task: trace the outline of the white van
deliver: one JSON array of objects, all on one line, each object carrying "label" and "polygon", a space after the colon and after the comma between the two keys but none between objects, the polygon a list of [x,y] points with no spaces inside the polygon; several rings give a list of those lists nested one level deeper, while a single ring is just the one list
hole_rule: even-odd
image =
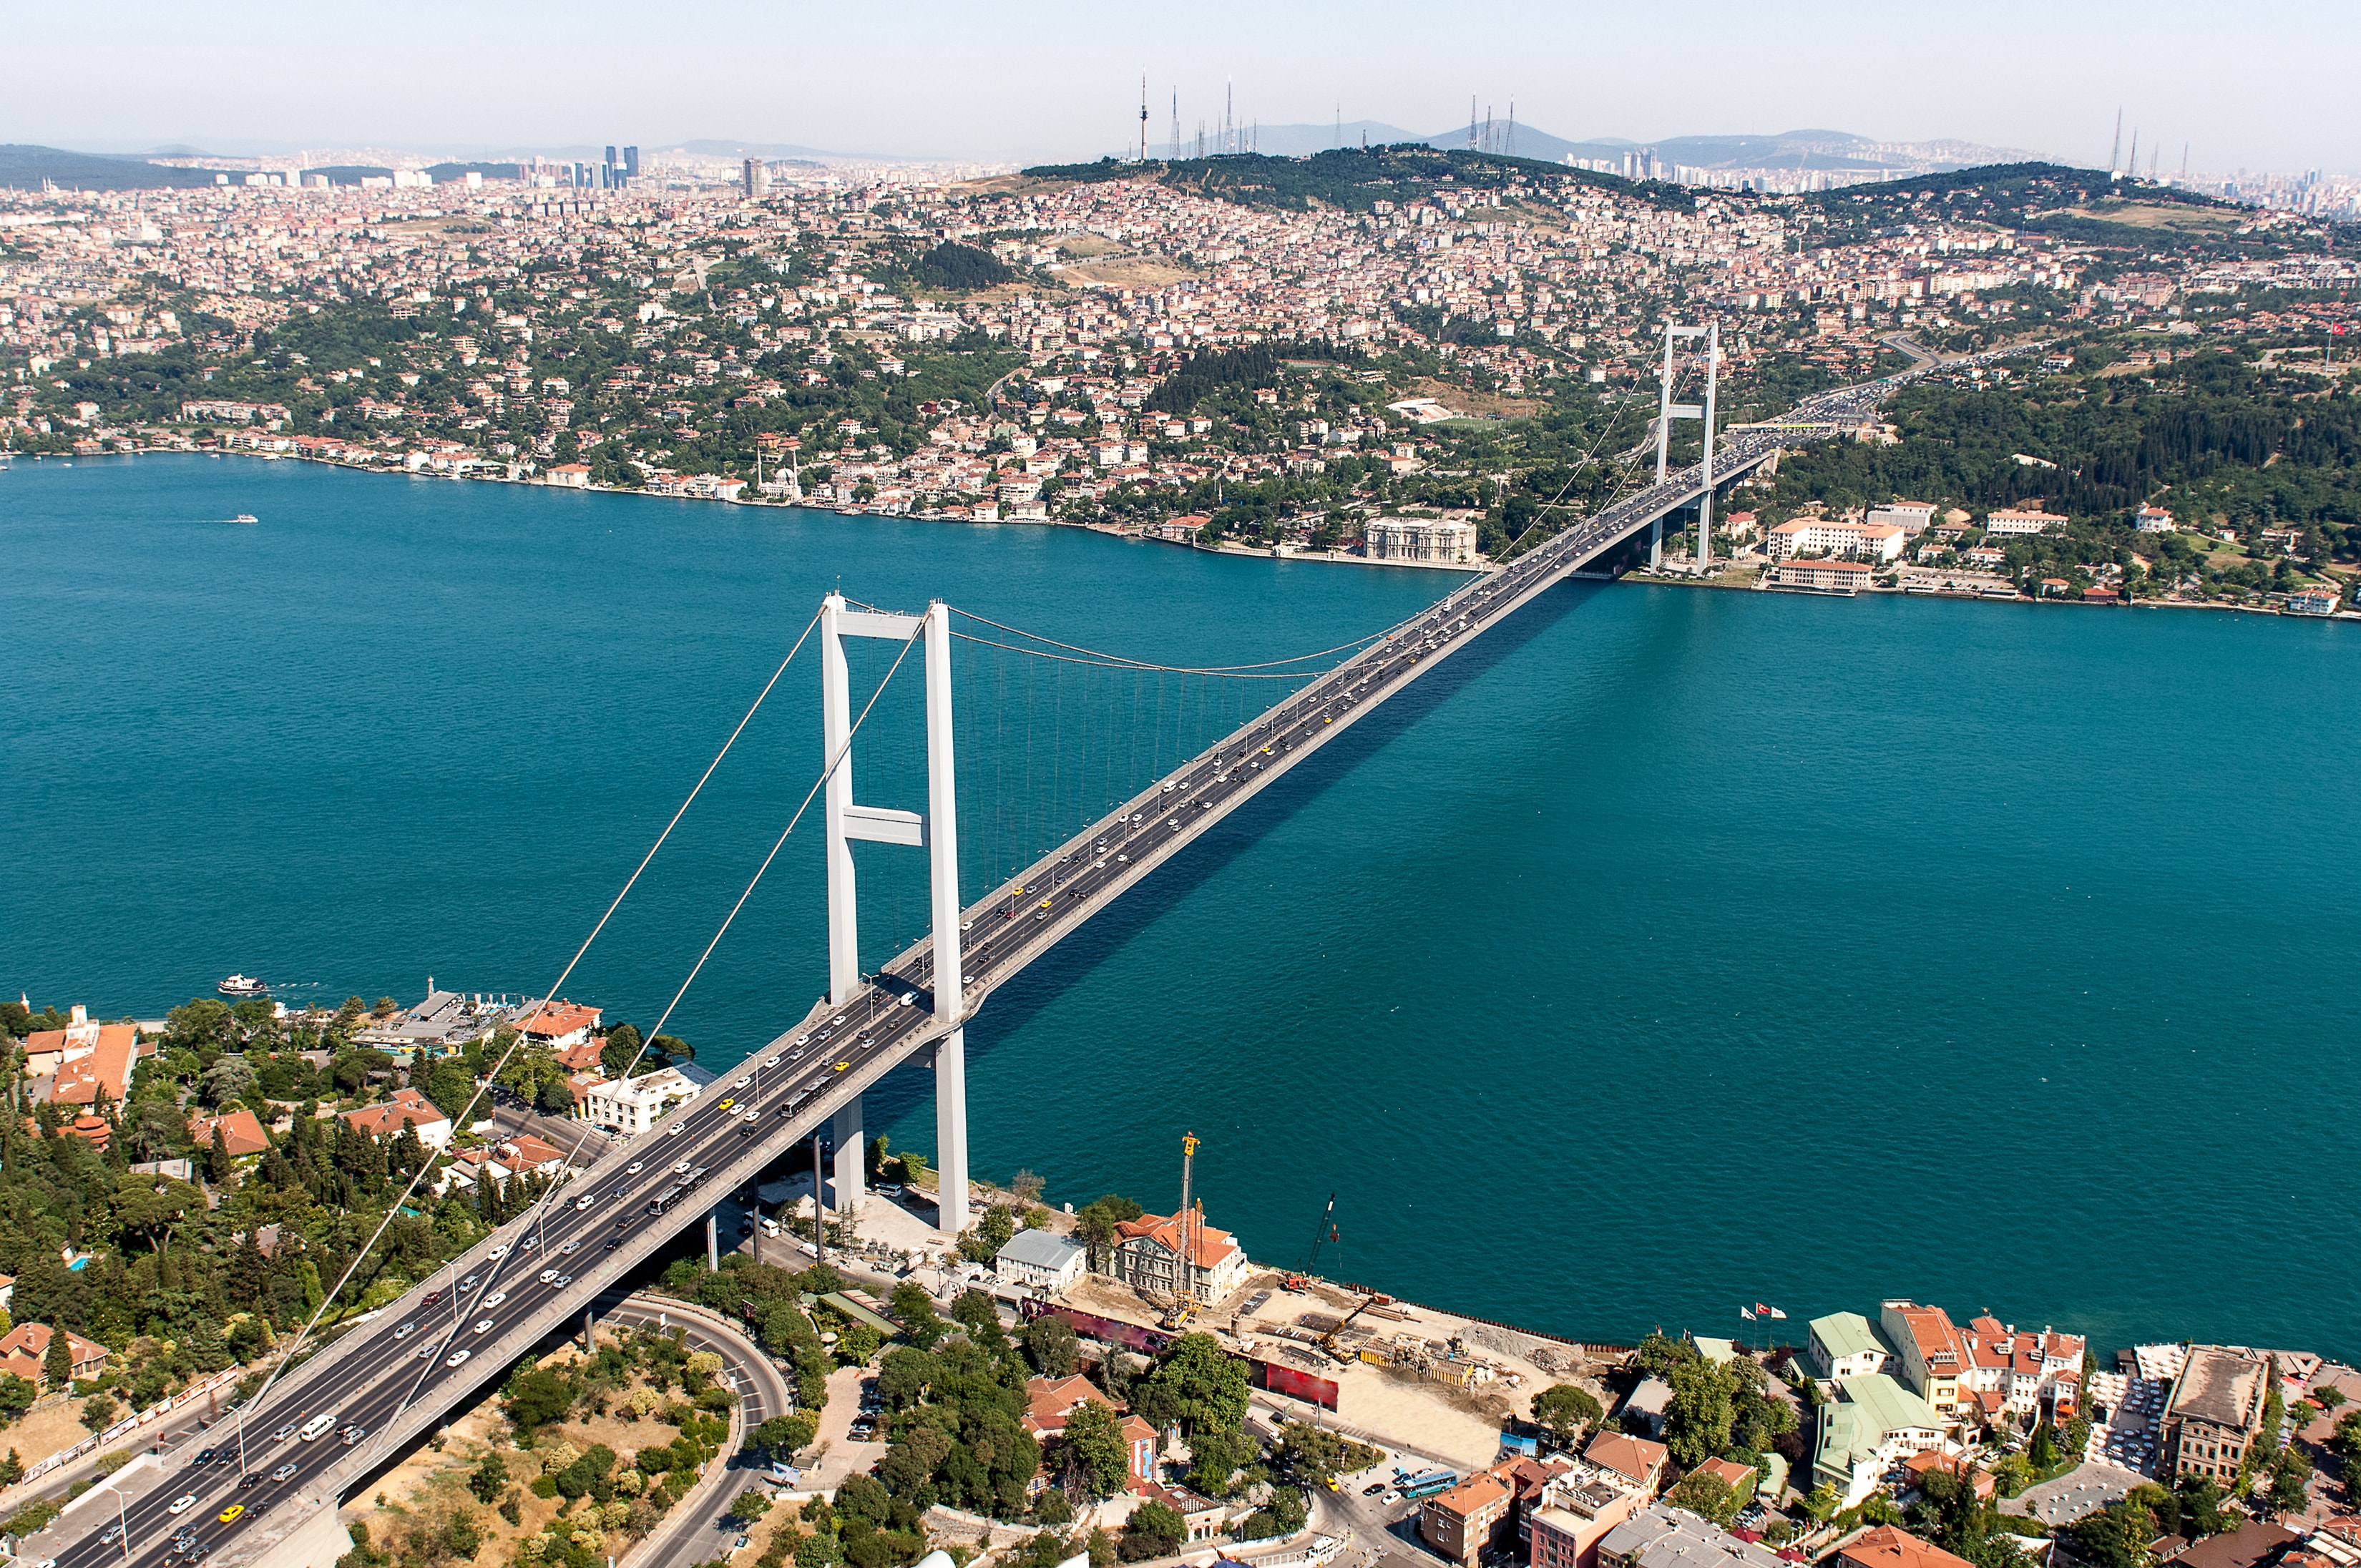
[{"label": "white van", "polygon": [[324,1413],[312,1419],[302,1430],[300,1435],[302,1441],[308,1442],[316,1440],[332,1430],[336,1420],[333,1413]]}]

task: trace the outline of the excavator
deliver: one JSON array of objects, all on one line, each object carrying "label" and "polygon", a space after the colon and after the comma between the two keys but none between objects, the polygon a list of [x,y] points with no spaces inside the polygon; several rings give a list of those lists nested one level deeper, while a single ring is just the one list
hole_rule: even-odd
[{"label": "excavator", "polygon": [[1372,1307],[1390,1304],[1391,1298],[1381,1293],[1372,1291],[1333,1328],[1320,1337],[1317,1343],[1321,1348],[1342,1364],[1349,1365],[1357,1358],[1356,1354],[1347,1353],[1339,1348],[1339,1338],[1355,1319]]}]

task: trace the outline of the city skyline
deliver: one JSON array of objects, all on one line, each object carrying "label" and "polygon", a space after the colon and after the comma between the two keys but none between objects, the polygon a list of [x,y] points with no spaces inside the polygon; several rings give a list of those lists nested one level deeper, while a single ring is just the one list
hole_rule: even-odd
[{"label": "city skyline", "polygon": [[[1953,140],[2029,150],[2085,168],[2105,164],[2122,109],[2123,153],[2208,170],[2350,170],[2361,140],[2361,108],[2334,90],[2333,62],[2361,49],[2361,20],[2329,8],[2275,0],[2244,15],[2253,63],[2224,77],[2223,38],[2191,48],[2206,20],[2190,7],[2062,16],[2013,0],[1984,9],[1973,29],[1846,3],[1794,16],[1719,5],[1703,13],[1702,46],[1635,16],[1572,16],[1505,4],[1439,30],[1433,15],[1390,2],[1350,12],[1321,5],[1274,16],[1222,0],[1179,21],[1121,22],[1064,7],[1016,27],[995,16],[921,5],[883,42],[855,16],[824,13],[787,22],[729,0],[659,27],[603,0],[565,8],[533,3],[489,15],[430,0],[391,31],[367,16],[300,12],[280,0],[253,0],[200,18],[135,0],[117,21],[148,47],[109,62],[111,91],[94,95],[70,71],[21,80],[0,118],[0,140],[119,153],[182,144],[228,155],[322,146],[492,151],[625,138],[648,147],[729,137],[891,159],[989,161],[1086,159],[1137,146],[1141,72],[1146,71],[1150,151],[1232,111],[1241,126],[1378,121],[1425,137],[1488,115],[1573,141],[1759,134],[1820,126],[1894,143]],[[20,24],[26,59],[87,50],[86,30],[55,12]],[[2300,38],[2304,48],[2267,53],[2265,40]]]}]

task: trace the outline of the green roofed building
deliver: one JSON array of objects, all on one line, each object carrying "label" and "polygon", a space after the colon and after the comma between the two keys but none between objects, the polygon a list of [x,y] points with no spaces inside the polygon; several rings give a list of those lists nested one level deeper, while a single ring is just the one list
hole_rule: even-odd
[{"label": "green roofed building", "polygon": [[1809,1325],[1809,1371],[1825,1381],[1840,1381],[1859,1375],[1888,1372],[1894,1354],[1880,1329],[1862,1315],[1855,1312],[1838,1312],[1812,1320]]},{"label": "green roofed building", "polygon": [[1817,1408],[1812,1483],[1834,1486],[1849,1508],[1867,1496],[1885,1469],[1911,1453],[1941,1446],[1943,1428],[1930,1406],[1905,1387],[1880,1372],[1849,1377],[1836,1388],[1834,1400]]}]

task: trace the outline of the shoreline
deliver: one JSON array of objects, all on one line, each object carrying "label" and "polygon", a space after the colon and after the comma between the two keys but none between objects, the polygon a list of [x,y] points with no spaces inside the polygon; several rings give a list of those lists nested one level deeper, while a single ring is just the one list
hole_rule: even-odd
[{"label": "shoreline", "polygon": [[[1075,529],[1122,541],[1167,544],[1205,554],[1235,558],[1455,573],[1472,579],[1499,570],[1507,563],[1487,560],[1480,565],[1374,560],[1333,552],[1281,554],[1278,549],[1204,545],[1096,523],[1047,518],[999,519],[982,523],[914,511],[878,511],[861,505],[831,506],[815,502],[665,494],[617,487],[551,485],[544,480],[474,472],[456,474],[344,462],[302,454],[151,446],[98,454],[5,453],[9,463],[24,459],[71,463],[155,455],[199,456],[306,463],[346,472],[446,482],[501,484],[544,490],[880,518],[956,526],[1034,526]],[[2306,621],[2361,621],[2361,610],[2342,609],[2320,616],[2272,607],[2169,598],[2126,598],[2108,604],[2078,599],[2029,598],[2020,593],[2009,599],[1972,591],[1872,586],[1849,594],[1794,590],[1794,598],[1850,598],[1869,596],[1997,604],[2068,606],[2089,609],[2179,609],[2236,613]],[[1572,575],[1576,580],[1747,592],[1777,592],[1758,582],[1744,584],[1634,570],[1618,575],[1585,571]]]}]

